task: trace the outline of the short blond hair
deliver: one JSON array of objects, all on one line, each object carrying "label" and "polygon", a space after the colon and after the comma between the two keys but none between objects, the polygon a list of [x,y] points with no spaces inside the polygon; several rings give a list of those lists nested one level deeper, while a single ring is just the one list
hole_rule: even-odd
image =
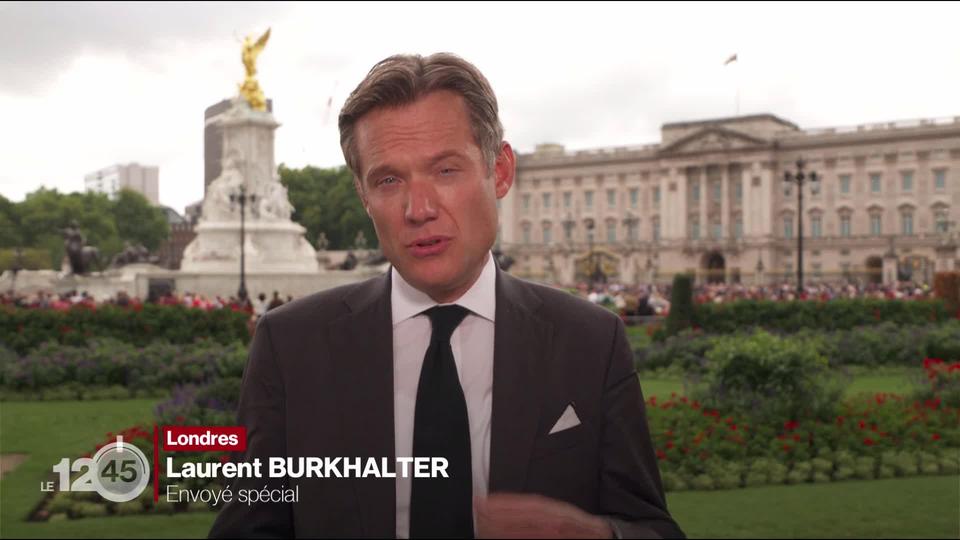
[{"label": "short blond hair", "polygon": [[360,162],[354,143],[354,129],[357,121],[366,114],[377,108],[405,106],[433,91],[444,90],[455,92],[464,98],[469,114],[473,136],[483,155],[488,171],[492,171],[503,140],[503,128],[499,119],[497,99],[489,83],[482,73],[472,64],[452,53],[437,53],[424,57],[417,55],[394,55],[377,63],[349,96],[339,115],[340,144],[347,164],[357,179],[360,175]]}]

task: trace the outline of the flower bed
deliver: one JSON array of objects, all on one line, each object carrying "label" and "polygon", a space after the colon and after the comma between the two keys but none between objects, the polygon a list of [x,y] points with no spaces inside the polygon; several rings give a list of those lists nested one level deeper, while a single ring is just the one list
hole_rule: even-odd
[{"label": "flower bed", "polygon": [[175,306],[148,304],[125,308],[106,304],[95,308],[79,305],[65,311],[49,309],[15,308],[0,305],[0,343],[22,355],[48,342],[79,346],[98,338],[111,338],[138,346],[144,346],[153,341],[160,340],[176,343],[191,343],[199,336],[224,344],[235,342],[247,343],[250,339],[247,324],[250,315],[244,312],[227,309],[204,310]]},{"label": "flower bed", "polygon": [[[234,425],[236,421],[236,410],[241,380],[237,377],[227,377],[202,385],[185,385],[174,388],[171,397],[158,405],[155,411],[155,421],[158,426],[173,425]],[[135,500],[123,503],[116,503],[104,500],[94,492],[75,492],[71,491],[51,493],[41,504],[31,519],[52,521],[116,515],[151,514],[171,514],[180,512],[220,510],[204,502],[189,502],[169,503],[161,496],[159,502],[153,503],[153,488],[148,488]],[[166,454],[161,452],[160,467],[160,493],[165,493],[168,485],[175,483],[181,488],[193,490],[208,489],[220,490],[216,479],[200,478],[183,478],[170,482],[165,478],[166,456],[170,455],[178,468],[186,461],[197,463],[204,462],[226,462],[230,455],[226,452],[179,452]],[[117,433],[107,433],[103,441],[84,457],[90,457],[105,445],[115,442],[117,434],[122,436],[125,443],[133,444],[150,457],[153,451],[153,438],[152,427],[137,425]]]},{"label": "flower bed", "polygon": [[699,402],[673,394],[667,401],[652,397],[646,401],[648,419],[665,488],[669,491],[691,489],[703,490],[736,488],[772,484],[838,481],[848,479],[867,479],[926,474],[957,474],[960,470],[960,410],[945,405],[942,400],[912,401],[897,395],[877,394],[866,399],[844,403],[840,413],[830,422],[788,420],[777,426],[748,424],[733,416],[726,416],[714,409],[706,409]]}]

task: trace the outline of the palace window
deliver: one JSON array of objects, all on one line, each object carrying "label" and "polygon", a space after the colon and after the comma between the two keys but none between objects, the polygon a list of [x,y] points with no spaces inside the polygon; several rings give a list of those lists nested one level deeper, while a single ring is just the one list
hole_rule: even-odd
[{"label": "palace window", "polygon": [[849,194],[851,190],[851,177],[848,173],[843,175],[840,175],[839,179],[840,191],[841,194]]},{"label": "palace window", "polygon": [[584,196],[585,206],[588,210],[593,208],[593,193],[592,189],[584,192]]},{"label": "palace window", "polygon": [[870,174],[870,179],[871,193],[875,194],[879,194],[881,191],[881,174],[877,173]]},{"label": "palace window", "polygon": [[901,215],[901,232],[903,235],[910,236],[914,234],[913,223],[913,213],[909,211],[904,211]]},{"label": "palace window", "polygon": [[544,209],[549,209],[551,208],[552,198],[552,194],[550,193],[543,193],[542,196],[542,205]]},{"label": "palace window", "polygon": [[901,174],[901,186],[903,192],[911,192],[913,188],[913,171],[903,171]]}]

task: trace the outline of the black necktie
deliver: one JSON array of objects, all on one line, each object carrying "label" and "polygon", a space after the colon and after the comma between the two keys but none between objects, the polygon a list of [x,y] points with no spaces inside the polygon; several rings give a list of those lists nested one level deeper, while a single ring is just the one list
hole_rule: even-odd
[{"label": "black necktie", "polygon": [[447,478],[412,478],[410,517],[410,538],[473,538],[471,444],[467,407],[450,344],[450,336],[469,312],[461,306],[434,306],[425,312],[431,320],[432,333],[421,371],[416,398],[413,449],[413,457],[442,457],[448,460]]}]

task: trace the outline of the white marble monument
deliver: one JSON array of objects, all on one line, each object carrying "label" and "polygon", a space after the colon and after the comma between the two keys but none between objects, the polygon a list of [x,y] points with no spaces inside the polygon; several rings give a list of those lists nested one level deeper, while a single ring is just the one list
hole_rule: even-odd
[{"label": "white marble monument", "polygon": [[185,249],[180,269],[186,273],[238,273],[240,265],[241,204],[230,199],[239,195],[242,186],[247,196],[244,219],[244,251],[246,272],[253,274],[315,274],[320,270],[315,251],[304,236],[305,228],[290,219],[293,208],[288,199],[286,189],[280,182],[274,159],[274,130],[279,126],[270,112],[253,110],[244,98],[238,97],[223,118],[223,163],[221,175],[210,184],[203,204],[201,217],[196,229],[197,237]]}]

